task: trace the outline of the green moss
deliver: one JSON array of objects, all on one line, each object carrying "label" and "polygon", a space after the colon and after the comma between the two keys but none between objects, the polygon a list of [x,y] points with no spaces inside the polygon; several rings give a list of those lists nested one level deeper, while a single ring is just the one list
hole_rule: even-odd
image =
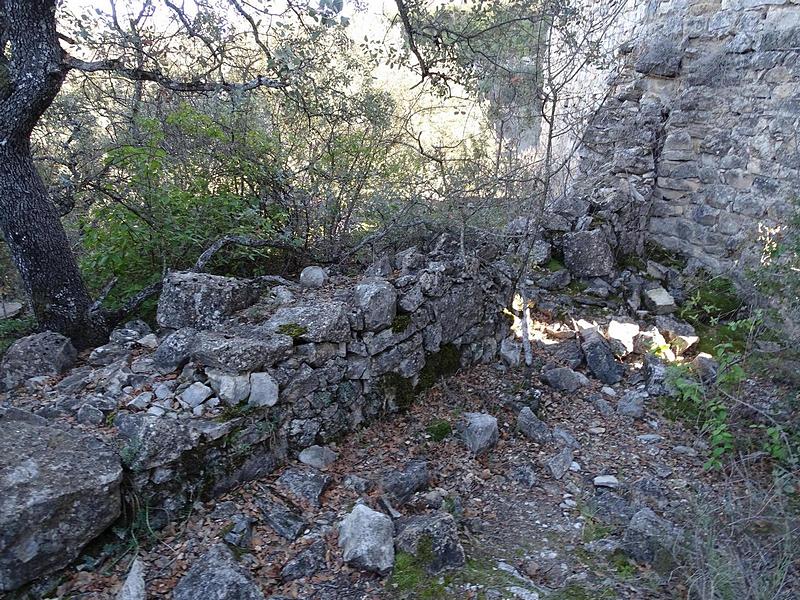
[{"label": "green moss", "polygon": [[452,344],[445,344],[439,351],[427,356],[425,365],[420,374],[417,391],[423,391],[430,388],[442,377],[454,374],[460,367],[461,352]]},{"label": "green moss", "polygon": [[405,331],[411,323],[411,319],[410,315],[404,314],[400,314],[395,317],[392,323],[391,328],[394,333],[401,333]]},{"label": "green moss", "polygon": [[731,351],[738,353],[744,353],[746,349],[748,332],[743,328],[731,328],[730,324],[708,325],[702,324],[695,324],[696,333],[700,337],[696,348],[700,352],[705,352],[712,355],[716,354],[716,347],[720,344],[732,344]]},{"label": "green moss", "polygon": [[446,591],[445,584],[427,573],[424,561],[420,557],[404,552],[398,552],[395,558],[395,563],[393,571],[387,583],[388,588],[401,597],[425,600],[433,600],[445,597]]},{"label": "green moss", "polygon": [[395,405],[402,411],[407,410],[413,403],[416,396],[415,389],[410,380],[402,377],[395,373],[389,373],[383,376],[380,386],[382,393],[387,396],[393,397]]},{"label": "green moss", "polygon": [[630,579],[635,575],[637,568],[635,563],[630,560],[624,552],[617,550],[609,556],[609,562],[622,579]]},{"label": "green moss", "polygon": [[277,329],[278,333],[290,336],[294,340],[296,340],[302,336],[307,333],[307,328],[303,326],[293,323],[287,323],[280,325]]},{"label": "green moss", "polygon": [[730,319],[741,308],[743,303],[731,279],[720,276],[714,277],[701,270],[696,276],[698,283],[690,293],[680,312],[680,317],[696,326],[706,324],[715,324],[721,319]]},{"label": "green moss", "polygon": [[647,258],[658,263],[668,267],[672,267],[681,270],[686,267],[686,259],[681,255],[666,249],[659,245],[652,242],[647,242],[645,245],[645,254]]},{"label": "green moss", "polygon": [[646,261],[643,257],[633,254],[629,254],[622,257],[618,262],[620,269],[628,269],[642,272],[646,271]]},{"label": "green moss", "polygon": [[548,600],[594,600],[598,597],[594,591],[587,590],[586,588],[577,583],[570,583],[567,586],[548,597]]},{"label": "green moss", "polygon": [[545,268],[552,272],[556,272],[564,269],[565,267],[563,263],[554,258],[552,258],[546,263]]},{"label": "green moss", "polygon": [[427,432],[431,437],[434,442],[440,442],[452,434],[452,427],[448,421],[441,419],[436,419],[430,423],[426,429]]},{"label": "green moss", "polygon": [[220,413],[215,419],[215,421],[222,423],[230,421],[245,416],[253,410],[253,408],[250,404],[243,403],[231,406],[225,406]]}]

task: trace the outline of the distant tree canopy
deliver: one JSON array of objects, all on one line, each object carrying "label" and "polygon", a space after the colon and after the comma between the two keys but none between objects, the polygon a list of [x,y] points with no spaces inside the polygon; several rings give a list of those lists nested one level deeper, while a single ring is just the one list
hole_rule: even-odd
[{"label": "distant tree canopy", "polygon": [[[461,229],[501,227],[513,212],[532,211],[532,198],[547,196],[556,164],[551,151],[541,153],[540,133],[552,134],[558,91],[570,77],[553,59],[554,33],[564,49],[576,48],[570,64],[596,53],[594,37],[577,35],[579,30],[593,31],[568,0],[499,0],[452,4],[397,0],[393,24],[403,33],[399,45],[389,33],[356,43],[341,1],[271,3],[236,0],[109,0],[108,5],[0,0],[0,227],[41,327],[66,333],[81,347],[103,340],[109,328],[155,292],[166,268],[189,268],[204,249],[224,235],[241,235],[274,242],[256,247],[225,247],[210,264],[214,270],[243,276],[291,269],[307,262],[337,262],[422,219],[446,221]],[[399,92],[374,78],[382,64],[418,78]],[[463,133],[433,134],[453,106]]]}]

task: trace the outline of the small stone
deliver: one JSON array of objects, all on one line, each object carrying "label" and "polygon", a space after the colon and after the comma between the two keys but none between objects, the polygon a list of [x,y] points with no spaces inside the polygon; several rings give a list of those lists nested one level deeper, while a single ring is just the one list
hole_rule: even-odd
[{"label": "small stone", "polygon": [[546,370],[541,376],[544,381],[550,386],[555,389],[571,393],[576,392],[579,388],[589,384],[589,380],[582,374],[565,367]]},{"label": "small stone", "polygon": [[573,452],[571,448],[565,447],[557,454],[548,459],[546,465],[550,474],[554,479],[559,480],[566,474],[573,460]]},{"label": "small stone", "polygon": [[99,425],[103,423],[104,419],[104,415],[102,411],[92,405],[86,404],[79,409],[76,416],[79,423],[90,425]]},{"label": "small stone", "polygon": [[322,267],[312,265],[304,268],[300,275],[300,284],[306,288],[315,289],[324,286],[328,279],[328,275]]},{"label": "small stone", "polygon": [[128,407],[132,407],[141,410],[145,410],[150,404],[153,401],[154,395],[152,392],[142,392],[126,404]]},{"label": "small stone", "polygon": [[604,386],[601,388],[601,392],[606,395],[612,397],[616,397],[617,395],[616,391],[612,388],[608,386]]},{"label": "small stone", "polygon": [[393,470],[385,474],[382,479],[381,484],[384,490],[391,496],[393,500],[400,504],[404,503],[416,492],[428,488],[430,482],[430,478],[427,461],[421,460],[412,460],[400,470]]},{"label": "small stone", "polygon": [[156,398],[162,400],[173,397],[174,385],[171,383],[162,383],[155,387],[153,391]]},{"label": "small stone", "polygon": [[542,444],[549,443],[552,439],[552,434],[546,424],[537,417],[529,407],[524,407],[519,413],[517,421],[517,429],[524,435],[537,443]]},{"label": "small stone", "polygon": [[467,413],[464,415],[465,421],[463,425],[463,440],[470,451],[475,455],[477,455],[487,451],[495,445],[499,438],[499,434],[496,417],[483,413]]},{"label": "small stone", "polygon": [[324,540],[317,540],[308,547],[302,550],[281,569],[280,576],[283,581],[292,581],[311,576],[325,568],[326,564],[326,546]]},{"label": "small stone", "polygon": [[643,434],[636,437],[638,441],[644,444],[652,444],[660,442],[664,438],[657,434]]},{"label": "small stone", "polygon": [[645,304],[651,312],[657,315],[664,315],[674,312],[677,308],[674,298],[661,286],[644,291],[644,298]]},{"label": "small stone", "polygon": [[142,347],[153,350],[158,347],[158,339],[156,335],[151,333],[137,340],[137,344]]},{"label": "small stone", "polygon": [[279,387],[277,382],[269,373],[262,372],[258,373],[252,373],[250,376],[250,394],[248,400],[248,404],[252,406],[263,407],[272,407],[278,402],[279,396]]},{"label": "small stone", "polygon": [[181,399],[189,406],[193,408],[201,404],[213,395],[213,392],[211,388],[199,382],[195,382],[182,392]]},{"label": "small stone", "polygon": [[166,412],[164,409],[158,406],[150,406],[152,407],[148,408],[147,413],[154,416],[159,417],[163,416]]},{"label": "small stone", "polygon": [[343,559],[349,564],[359,569],[371,571],[381,574],[389,573],[394,564],[394,525],[389,517],[362,504],[357,504],[339,526],[339,537],[338,544],[343,550]]},{"label": "small stone", "polygon": [[330,477],[310,468],[306,469],[302,469],[291,467],[286,469],[280,477],[275,482],[278,487],[282,488],[296,499],[307,503],[316,507],[320,507],[320,497],[330,483]]},{"label": "small stone", "polygon": [[[421,515],[403,518],[399,519],[397,523],[398,533],[395,542],[398,550],[412,555],[423,562],[422,567],[430,574],[436,574],[446,570],[462,567],[465,563],[465,553],[459,539],[457,526],[453,516],[447,513],[435,513],[431,515]],[[425,542],[424,552],[420,546]]]},{"label": "small stone", "polygon": [[644,405],[646,397],[644,393],[634,390],[630,390],[624,394],[622,398],[618,401],[617,410],[618,414],[636,419],[641,419],[644,414]]},{"label": "small stone", "polygon": [[208,382],[214,392],[222,401],[231,406],[234,406],[247,399],[250,394],[250,379],[248,375],[230,375],[214,369],[207,369],[206,374],[208,378]]},{"label": "small stone", "polygon": [[144,569],[140,560],[137,558],[133,561],[123,586],[117,595],[116,600],[146,600],[146,596],[144,574]]},{"label": "small stone", "polygon": [[595,477],[593,480],[594,487],[598,487],[614,489],[619,487],[619,480],[615,476],[611,475],[601,475]]},{"label": "small stone", "polygon": [[681,445],[673,447],[672,452],[675,454],[687,456],[692,457],[697,457],[698,453],[695,449],[687,446]]},{"label": "small stone", "polygon": [[299,456],[300,462],[318,469],[323,469],[331,465],[338,458],[338,454],[329,448],[315,445],[300,451]]},{"label": "small stone", "polygon": [[240,600],[264,600],[264,596],[247,571],[238,563],[233,554],[225,545],[220,543],[214,546],[194,562],[188,572],[181,579],[173,592],[173,600],[221,599],[226,598]]},{"label": "small stone", "polygon": [[263,498],[258,501],[258,505],[262,512],[267,523],[277,534],[286,539],[292,541],[298,538],[307,525],[301,516],[277,500],[269,498]]}]

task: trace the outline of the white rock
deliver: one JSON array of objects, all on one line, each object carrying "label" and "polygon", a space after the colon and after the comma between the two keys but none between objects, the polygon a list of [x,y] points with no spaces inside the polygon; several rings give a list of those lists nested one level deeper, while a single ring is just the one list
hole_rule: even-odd
[{"label": "white rock", "polygon": [[357,504],[339,525],[339,537],[338,544],[343,550],[343,559],[349,564],[357,568],[384,574],[390,571],[394,564],[394,526],[391,519],[387,515],[373,510],[362,504]]},{"label": "white rock", "polygon": [[195,382],[183,391],[180,398],[188,405],[193,408],[197,406],[213,395],[213,390],[201,382]]},{"label": "white rock", "polygon": [[278,402],[279,396],[279,387],[277,381],[268,373],[260,372],[250,374],[250,395],[247,404],[258,407],[269,407],[273,406]]},{"label": "white rock", "polygon": [[310,288],[320,288],[327,282],[328,276],[322,267],[316,266],[309,266],[304,268],[300,276],[300,282],[303,287]]},{"label": "white rock", "polygon": [[650,311],[657,315],[669,314],[677,310],[674,298],[661,286],[644,291],[644,300],[646,305]]},{"label": "white rock", "polygon": [[123,585],[117,596],[117,600],[146,600],[144,573],[143,565],[137,557],[133,562]]},{"label": "white rock", "polygon": [[619,480],[615,476],[611,475],[601,475],[597,476],[593,479],[593,483],[595,487],[602,487],[609,488],[613,489],[619,487]]},{"label": "white rock", "polygon": [[305,464],[320,469],[325,468],[331,464],[338,458],[338,454],[329,448],[315,445],[301,451],[299,454],[299,460]]}]

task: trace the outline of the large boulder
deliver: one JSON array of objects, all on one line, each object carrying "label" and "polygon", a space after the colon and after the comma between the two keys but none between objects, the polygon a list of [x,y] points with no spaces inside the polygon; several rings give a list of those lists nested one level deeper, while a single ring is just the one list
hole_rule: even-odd
[{"label": "large boulder", "polygon": [[382,329],[391,325],[396,316],[397,300],[397,293],[393,285],[384,279],[374,278],[363,281],[354,287],[354,304],[363,312],[365,329],[372,331]]},{"label": "large boulder", "polygon": [[205,600],[264,600],[264,595],[246,570],[238,564],[232,552],[222,544],[217,544],[195,561],[192,566],[179,582],[173,592],[173,600],[197,600],[201,598]]},{"label": "large boulder", "polygon": [[561,367],[548,370],[542,373],[541,377],[543,381],[553,388],[562,391],[573,393],[579,389],[589,384],[588,378],[582,374],[566,367]]},{"label": "large boulder", "polygon": [[200,328],[208,328],[220,323],[236,312],[247,308],[258,300],[258,290],[251,282],[234,278],[211,275],[203,273],[170,271],[164,279],[162,292],[159,299],[156,318],[159,325],[166,328],[177,329],[188,326]]},{"label": "large boulder", "polygon": [[634,66],[635,71],[644,75],[666,78],[673,78],[680,74],[683,51],[676,43],[666,38],[656,38],[647,44],[637,59]]},{"label": "large boulder", "polygon": [[383,574],[388,573],[393,566],[395,557],[393,540],[394,528],[392,521],[389,517],[362,504],[357,504],[339,525],[339,545],[342,549],[345,562],[357,568]]},{"label": "large boulder", "polygon": [[293,345],[292,336],[253,331],[254,335],[240,335],[235,332],[204,331],[196,335],[188,355],[201,365],[233,373],[242,373],[260,371],[287,357],[291,352]]},{"label": "large boulder", "polygon": [[322,288],[328,280],[328,275],[322,267],[313,265],[304,268],[300,275],[300,285],[306,288],[313,289]]},{"label": "large boulder", "polygon": [[564,263],[573,274],[579,277],[601,277],[609,275],[613,272],[615,264],[613,253],[601,230],[592,230],[565,234],[563,241]]},{"label": "large boulder", "polygon": [[11,591],[42,575],[64,567],[76,558],[85,545],[100,534],[120,515],[121,505],[120,486],[122,479],[122,467],[116,454],[97,439],[78,432],[47,426],[46,421],[23,411],[7,409],[0,413],[0,591]]},{"label": "large boulder", "polygon": [[62,335],[51,331],[47,331],[19,339],[8,349],[0,363],[0,391],[13,389],[20,385],[29,378],[37,376],[47,376],[58,375],[64,372],[74,364],[77,354],[69,339]]},{"label": "large boulder", "polygon": [[528,406],[522,408],[518,416],[517,423],[517,428],[523,435],[539,444],[549,443],[553,438],[552,433],[546,424],[537,417]]}]

